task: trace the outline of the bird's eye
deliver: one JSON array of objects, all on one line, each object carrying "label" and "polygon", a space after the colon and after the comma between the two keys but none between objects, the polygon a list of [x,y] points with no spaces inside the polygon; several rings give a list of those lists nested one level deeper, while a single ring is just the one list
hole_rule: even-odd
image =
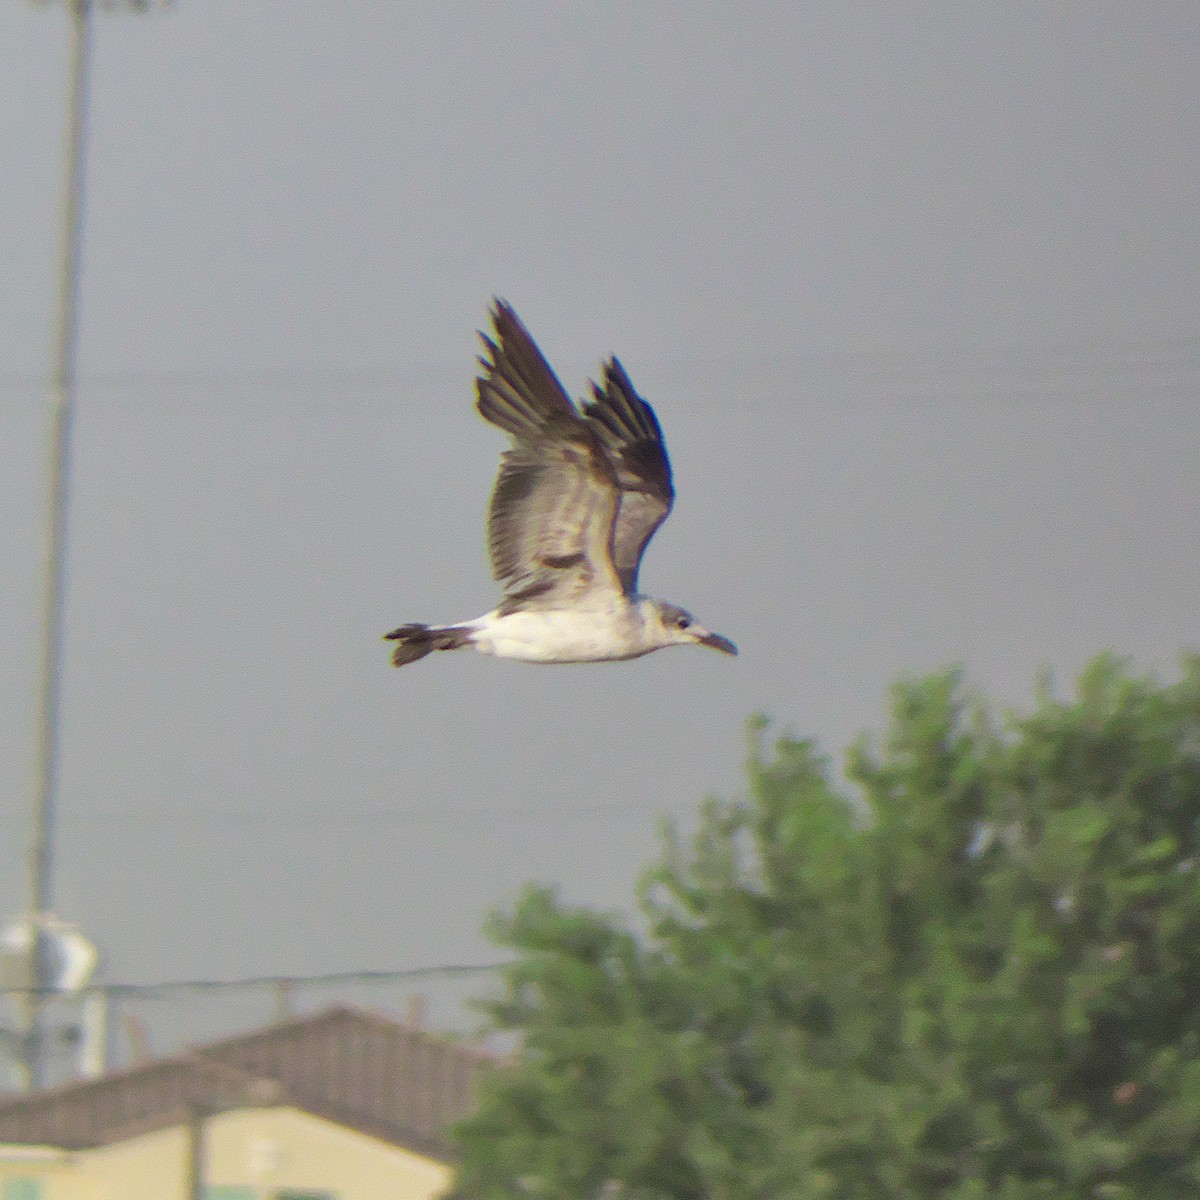
[{"label": "bird's eye", "polygon": [[676,618],[675,623],[680,630],[686,630],[691,624],[690,618],[684,615],[681,615]]}]

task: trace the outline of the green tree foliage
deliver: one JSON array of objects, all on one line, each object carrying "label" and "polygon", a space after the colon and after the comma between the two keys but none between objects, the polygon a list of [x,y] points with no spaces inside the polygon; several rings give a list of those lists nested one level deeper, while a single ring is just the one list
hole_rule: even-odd
[{"label": "green tree foliage", "polygon": [[785,739],[766,749],[763,722],[753,725],[748,799],[706,804],[697,837],[687,846],[669,832],[663,858],[643,879],[639,933],[616,917],[562,905],[551,891],[532,888],[490,932],[517,956],[491,1014],[497,1027],[519,1033],[524,1051],[487,1080],[480,1110],[460,1127],[461,1195],[477,1200],[523,1197],[706,1200],[1137,1198],[1200,1197],[1200,658],[1186,663],[1181,681],[1163,688],[1104,657],[1086,671],[1073,704],[1041,695],[1032,713],[998,728],[952,672],[895,688],[889,732],[880,751],[859,743],[847,760],[852,794],[841,792],[811,744]]}]

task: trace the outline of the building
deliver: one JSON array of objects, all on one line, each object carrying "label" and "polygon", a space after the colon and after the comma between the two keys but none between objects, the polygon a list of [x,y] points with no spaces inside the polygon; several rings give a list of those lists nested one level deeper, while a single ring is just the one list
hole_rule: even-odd
[{"label": "building", "polygon": [[0,1102],[0,1200],[430,1200],[446,1190],[453,1174],[447,1126],[473,1108],[478,1077],[493,1060],[489,1053],[372,1012],[339,1007],[103,1076]]}]

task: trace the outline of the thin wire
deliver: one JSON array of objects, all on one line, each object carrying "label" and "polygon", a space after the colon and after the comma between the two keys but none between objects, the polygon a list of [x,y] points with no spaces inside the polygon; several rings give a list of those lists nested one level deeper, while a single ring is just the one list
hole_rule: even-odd
[{"label": "thin wire", "polygon": [[[1090,345],[1034,344],[993,349],[945,347],[911,352],[896,348],[677,360],[641,361],[639,371],[649,374],[698,374],[728,370],[831,373],[865,372],[874,375],[909,375],[930,370],[941,376],[965,373],[1030,372],[1043,375],[1085,371],[1131,374],[1197,366],[1200,338],[1131,341],[1110,346]],[[285,369],[232,371],[203,369],[111,371],[79,375],[77,383],[90,389],[191,390],[220,388],[277,391],[316,388],[385,389],[425,381],[451,382],[457,374],[447,366],[424,363],[400,367],[332,367],[298,371]],[[41,372],[0,372],[0,388],[34,390],[49,382]],[[1155,355],[1130,361],[1130,355]]]},{"label": "thin wire", "polygon": [[486,963],[456,964],[441,964],[399,969],[375,969],[290,975],[259,975],[226,979],[208,978],[194,978],[143,983],[91,983],[69,993],[50,987],[28,988],[5,988],[1,994],[12,997],[43,996],[65,997],[93,993],[103,993],[110,996],[152,998],[173,992],[202,992],[242,990],[269,987],[298,987],[389,983],[441,975],[467,975],[491,973],[512,966],[511,960]]},{"label": "thin wire", "polygon": [[[424,824],[457,824],[465,820],[484,821],[529,818],[543,819],[549,815],[576,816],[619,814],[647,810],[643,801],[596,801],[571,805],[557,804],[509,806],[481,809],[459,807],[434,811],[410,809],[367,809],[356,812],[332,808],[272,813],[237,811],[199,813],[177,809],[149,809],[121,811],[71,813],[62,818],[66,824],[167,825],[186,827],[226,826],[289,827],[298,825],[419,823]],[[8,814],[14,822],[16,814]]]}]

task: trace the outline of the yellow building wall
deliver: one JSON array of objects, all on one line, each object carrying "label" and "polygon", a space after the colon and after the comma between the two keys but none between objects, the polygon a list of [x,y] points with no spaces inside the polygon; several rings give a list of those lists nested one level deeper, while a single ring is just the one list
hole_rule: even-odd
[{"label": "yellow building wall", "polygon": [[15,1187],[19,1181],[35,1181],[39,1186],[40,1200],[104,1200],[96,1184],[80,1176],[71,1155],[63,1151],[48,1147],[0,1146],[0,1198],[9,1187]]},{"label": "yellow building wall", "polygon": [[79,1175],[97,1188],[96,1196],[104,1200],[187,1200],[188,1133],[177,1125],[94,1149],[77,1152],[74,1158]]},{"label": "yellow building wall", "polygon": [[[433,1200],[449,1187],[452,1176],[449,1166],[287,1106],[236,1110],[208,1117],[204,1130],[204,1181],[209,1187],[245,1187],[256,1200],[271,1200],[280,1192],[327,1192],[336,1200]],[[188,1132],[179,1125],[94,1149],[68,1154],[46,1150],[40,1158],[27,1154],[9,1160],[0,1146],[0,1185],[8,1178],[37,1179],[41,1184],[40,1200],[187,1200]],[[7,1148],[18,1156],[25,1148]]]},{"label": "yellow building wall", "polygon": [[222,1113],[210,1120],[206,1144],[206,1181],[212,1184],[247,1184],[257,1188],[264,1199],[281,1190],[329,1191],[342,1200],[431,1200],[449,1187],[452,1171],[445,1165],[293,1108],[281,1107],[265,1109],[245,1109]]}]

